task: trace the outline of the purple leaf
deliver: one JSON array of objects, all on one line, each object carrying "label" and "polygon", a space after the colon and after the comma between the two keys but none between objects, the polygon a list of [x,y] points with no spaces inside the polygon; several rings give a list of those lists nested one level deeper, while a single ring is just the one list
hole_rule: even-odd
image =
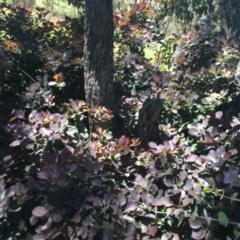
[{"label": "purple leaf", "polygon": [[92,186],[94,186],[100,188],[102,185],[102,183],[99,179],[95,179],[91,181]]},{"label": "purple leaf", "polygon": [[193,154],[192,154],[186,158],[185,161],[186,162],[193,162],[201,160],[200,159],[197,155]]},{"label": "purple leaf", "polygon": [[121,218],[129,222],[131,222],[135,223],[135,219],[132,217],[126,215],[122,215]]},{"label": "purple leaf", "polygon": [[28,118],[29,122],[33,122],[33,120],[34,120],[36,119],[32,119],[36,117],[37,113],[37,112],[38,111],[34,110],[29,114]]},{"label": "purple leaf", "polygon": [[183,181],[186,179],[187,175],[185,171],[181,171],[179,174],[179,178],[182,182]]},{"label": "purple leaf", "polygon": [[60,125],[65,128],[68,124],[68,121],[66,117],[65,117],[61,120]]},{"label": "purple leaf", "polygon": [[72,173],[77,167],[77,165],[73,163],[68,166],[66,171],[64,172],[67,173]]},{"label": "purple leaf", "polygon": [[51,165],[54,164],[58,156],[58,154],[54,153],[44,152],[46,153],[43,153],[42,157],[42,161],[45,168],[50,168]]},{"label": "purple leaf", "polygon": [[44,207],[42,206],[37,206],[39,207],[35,207],[32,211],[32,214],[37,217],[41,217],[45,215],[47,212],[48,214],[48,210]]},{"label": "purple leaf", "polygon": [[177,235],[179,234],[174,234],[172,240],[180,240],[179,236]]},{"label": "purple leaf", "polygon": [[18,224],[18,227],[20,231],[24,231],[24,230],[26,226],[25,222],[22,220],[20,220]]},{"label": "purple leaf", "polygon": [[234,148],[229,151],[231,154],[231,155],[235,155],[238,154],[238,150]]},{"label": "purple leaf", "polygon": [[80,133],[80,134],[84,139],[88,138],[89,134],[87,132],[85,133]]},{"label": "purple leaf", "polygon": [[135,202],[128,202],[128,203],[124,211],[124,213],[131,212],[131,211],[135,211],[138,206],[139,205]]},{"label": "purple leaf", "polygon": [[197,126],[196,127],[194,126],[193,128],[193,124],[189,124],[191,125],[188,125],[189,131],[188,130],[189,135],[194,136],[198,136],[200,133]]},{"label": "purple leaf", "polygon": [[59,123],[61,119],[61,115],[57,113],[56,113],[51,116],[53,116],[53,120],[57,123]]},{"label": "purple leaf", "polygon": [[207,232],[207,234],[205,236],[205,240],[215,240],[215,236],[213,232],[211,231]]},{"label": "purple leaf", "polygon": [[89,237],[90,238],[94,237],[97,233],[99,229],[96,227],[91,227],[88,232],[89,234],[88,233]]},{"label": "purple leaf", "polygon": [[223,157],[223,155],[225,152],[225,145],[224,147],[223,145],[219,147],[216,152],[218,157]]},{"label": "purple leaf", "polygon": [[[10,189],[9,187],[5,193],[5,198],[7,198],[11,197],[17,193],[19,193],[19,195],[24,194],[28,191],[28,188],[24,188],[26,187],[24,185],[18,182],[14,185],[16,186],[11,186]],[[21,184],[22,186],[22,188],[20,189],[16,189],[20,186],[18,185]],[[4,192],[4,190],[1,191],[1,185],[0,187],[0,192]]]},{"label": "purple leaf", "polygon": [[164,233],[161,237],[161,240],[169,240],[168,236],[165,234]]},{"label": "purple leaf", "polygon": [[191,152],[191,147],[186,147],[184,151],[184,155],[186,155],[186,156],[191,154],[192,150]]},{"label": "purple leaf", "polygon": [[25,117],[25,111],[18,109],[20,110],[17,110],[14,112],[14,116],[19,119],[24,119]]},{"label": "purple leaf", "polygon": [[95,145],[91,140],[88,144],[88,149],[90,150],[91,149],[95,149],[97,147]]},{"label": "purple leaf", "polygon": [[123,224],[118,220],[119,221],[114,221],[113,223],[113,227],[116,232],[119,233],[123,231]]},{"label": "purple leaf", "polygon": [[157,149],[158,147],[156,143],[154,142],[149,142],[148,144],[151,149]]},{"label": "purple leaf", "polygon": [[193,230],[191,237],[196,240],[199,240],[204,238],[206,233],[206,232],[202,230],[198,232],[194,232]]},{"label": "purple leaf", "polygon": [[158,230],[159,229],[155,226],[151,226],[151,228],[150,226],[147,233],[152,236],[154,236]]},{"label": "purple leaf", "polygon": [[174,211],[174,215],[177,217],[179,217],[179,215],[184,213],[183,209],[179,208],[180,209],[175,209]]},{"label": "purple leaf", "polygon": [[60,222],[62,220],[62,216],[61,213],[57,212],[55,212],[50,215],[50,216],[53,222]]},{"label": "purple leaf", "polygon": [[126,204],[127,200],[124,194],[119,194],[118,197],[118,201],[120,206],[124,206],[122,205]]},{"label": "purple leaf", "polygon": [[64,148],[60,155],[58,159],[58,163],[63,163],[67,162],[67,161],[72,155],[71,149],[69,148]]},{"label": "purple leaf", "polygon": [[169,197],[157,197],[157,199],[156,197],[152,203],[153,206],[163,206],[168,207],[173,206],[173,202],[171,201]]},{"label": "purple leaf", "polygon": [[187,191],[191,189],[192,189],[193,185],[193,183],[192,179],[187,179],[187,180],[183,188],[183,190]]},{"label": "purple leaf", "polygon": [[143,178],[140,174],[135,174],[136,177],[134,181],[135,184],[140,186],[145,189],[147,189],[147,180]]},{"label": "purple leaf", "polygon": [[11,198],[5,197],[2,201],[1,199],[0,205],[0,209],[3,208],[9,203],[10,199]]},{"label": "purple leaf", "polygon": [[39,179],[49,179],[49,172],[45,170],[38,172],[37,175]]},{"label": "purple leaf", "polygon": [[68,135],[73,137],[74,134],[78,132],[76,128],[71,127],[71,129],[70,127],[66,133],[68,134]]},{"label": "purple leaf", "polygon": [[228,172],[224,172],[224,177],[223,181],[225,184],[229,184],[233,185],[234,182],[239,179],[239,171],[236,169],[230,168]]},{"label": "purple leaf", "polygon": [[134,236],[136,229],[136,227],[132,224],[128,224],[125,228],[123,232],[124,234],[124,236]]},{"label": "purple leaf", "polygon": [[140,197],[139,191],[137,188],[135,189],[130,192],[131,198],[137,202],[138,202]]},{"label": "purple leaf", "polygon": [[9,145],[12,147],[18,146],[22,143],[21,142],[20,140],[16,140],[14,141]]},{"label": "purple leaf", "polygon": [[141,229],[141,233],[147,233],[149,226],[145,223],[139,222],[139,226],[137,226]]},{"label": "purple leaf", "polygon": [[66,179],[66,176],[63,176],[63,177],[57,180],[57,186],[65,187],[69,185],[69,180]]},{"label": "purple leaf", "polygon": [[112,195],[110,192],[104,195],[104,197],[103,204],[107,205],[111,203],[110,202],[112,199]]},{"label": "purple leaf", "polygon": [[[19,182],[18,181],[15,185],[15,188],[11,190],[13,190],[17,193],[16,194],[22,195],[20,194],[26,194],[28,190],[28,188],[21,183]],[[10,195],[8,196],[7,194],[8,197],[12,195]],[[9,192],[10,194],[12,193],[10,192]]]},{"label": "purple leaf", "polygon": [[29,221],[31,225],[35,225],[38,220],[38,218],[34,216],[31,216],[30,220]]},{"label": "purple leaf", "polygon": [[101,206],[101,202],[102,203],[100,198],[96,197],[94,197],[93,200],[93,206]]},{"label": "purple leaf", "polygon": [[224,176],[222,172],[219,172],[215,177],[216,182],[218,183],[222,183],[222,182],[224,178]]},{"label": "purple leaf", "polygon": [[[141,239],[143,240],[150,240],[152,239],[148,236],[146,236]],[[142,232],[143,232],[143,231],[142,230]],[[158,239],[157,238],[157,240],[158,240]]]},{"label": "purple leaf", "polygon": [[134,64],[134,65],[136,69],[136,70],[140,70],[144,68],[143,66],[138,64]]},{"label": "purple leaf", "polygon": [[163,179],[164,184],[168,187],[172,187],[173,186],[173,182],[171,178],[170,180],[170,178],[165,176]]},{"label": "purple leaf", "polygon": [[133,235],[132,235],[125,237],[124,240],[135,240],[135,236]]},{"label": "purple leaf", "polygon": [[94,167],[92,162],[90,158],[85,158],[84,161],[84,166],[86,170],[91,171],[92,171]]},{"label": "purple leaf", "polygon": [[76,223],[79,223],[81,221],[81,217],[79,213],[76,213],[71,220],[72,221]]},{"label": "purple leaf", "polygon": [[206,178],[206,180],[209,184],[211,187],[215,188],[215,184],[216,186],[215,181],[212,177],[208,177],[210,178]]},{"label": "purple leaf", "polygon": [[184,207],[190,204],[190,202],[191,204],[194,199],[193,198],[189,198],[188,194],[187,197],[186,195],[183,201],[182,200],[183,206]]},{"label": "purple leaf", "polygon": [[103,232],[103,236],[102,240],[113,240],[114,238],[114,234],[113,230],[109,228],[105,228]]},{"label": "purple leaf", "polygon": [[223,114],[223,112],[221,111],[219,111],[215,113],[215,118],[217,119],[221,119]]},{"label": "purple leaf", "polygon": [[151,194],[144,192],[142,192],[141,197],[144,203],[149,204],[151,204],[153,202],[154,198],[155,197]]},{"label": "purple leaf", "polygon": [[39,131],[40,134],[41,132],[42,136],[44,136],[45,138],[45,136],[49,137],[53,132],[52,130],[47,129],[44,127],[42,127]]},{"label": "purple leaf", "polygon": [[216,162],[217,160],[217,155],[215,151],[214,150],[210,150],[209,154],[207,155],[209,159],[213,162]]},{"label": "purple leaf", "polygon": [[50,237],[53,233],[54,232],[49,229],[46,230],[33,236],[32,240],[41,240],[39,239],[44,240],[46,239],[46,240],[50,238]]},{"label": "purple leaf", "polygon": [[74,100],[70,99],[69,100],[71,103],[72,108],[74,112],[78,112],[79,107],[78,106],[76,102]]},{"label": "purple leaf", "polygon": [[48,218],[48,220],[46,224],[42,226],[41,230],[45,230],[49,229],[52,225],[52,219],[50,218]]},{"label": "purple leaf", "polygon": [[156,219],[156,216],[153,214],[146,214],[145,217],[147,218]]}]

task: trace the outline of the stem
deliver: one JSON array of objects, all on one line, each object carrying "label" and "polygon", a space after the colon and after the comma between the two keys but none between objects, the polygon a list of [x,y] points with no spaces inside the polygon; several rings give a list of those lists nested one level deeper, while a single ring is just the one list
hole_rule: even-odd
[{"label": "stem", "polygon": [[12,64],[19,69],[21,71],[33,81],[36,83],[37,83],[29,74],[19,67],[14,63]]},{"label": "stem", "polygon": [[[228,221],[228,224],[235,225],[235,226],[239,226],[239,223],[234,222],[230,221]],[[212,221],[219,222],[219,220],[215,218],[208,217],[208,219],[210,219]],[[201,216],[197,216],[196,218],[201,219],[206,219],[206,218]]]},{"label": "stem", "polygon": [[230,197],[222,195],[224,196],[221,197],[225,198],[230,199],[230,200],[240,202],[240,199],[233,199]]}]

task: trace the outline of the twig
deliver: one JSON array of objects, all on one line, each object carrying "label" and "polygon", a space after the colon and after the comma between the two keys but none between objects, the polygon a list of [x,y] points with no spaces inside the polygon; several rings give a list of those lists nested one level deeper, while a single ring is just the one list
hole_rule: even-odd
[{"label": "twig", "polygon": [[15,67],[16,67],[21,71],[33,81],[38,84],[35,80],[35,79],[32,78],[29,74],[19,67],[13,62],[12,62]]}]

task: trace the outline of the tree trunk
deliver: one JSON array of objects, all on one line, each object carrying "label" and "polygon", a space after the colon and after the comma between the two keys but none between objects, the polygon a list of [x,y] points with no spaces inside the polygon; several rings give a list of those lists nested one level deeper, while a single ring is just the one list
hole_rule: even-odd
[{"label": "tree trunk", "polygon": [[[85,33],[84,56],[84,68],[85,88],[86,102],[89,108],[104,107],[110,110],[114,110],[115,105],[113,87],[113,5],[112,0],[85,0],[85,10],[84,29]],[[89,115],[89,122],[90,132],[95,132],[97,127],[101,127],[103,126],[101,122],[90,114]],[[103,125],[108,128],[110,123]]]}]

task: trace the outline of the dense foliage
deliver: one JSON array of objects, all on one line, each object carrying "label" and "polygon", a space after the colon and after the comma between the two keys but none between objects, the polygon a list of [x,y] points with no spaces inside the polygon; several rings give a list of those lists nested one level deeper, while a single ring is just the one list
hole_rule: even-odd
[{"label": "dense foliage", "polygon": [[[46,20],[46,11],[42,9],[33,11],[24,7],[11,7],[4,5],[0,6],[1,74],[1,111],[0,140],[0,239],[127,239],[162,239],[237,239],[240,235],[240,218],[239,135],[240,117],[238,107],[240,82],[239,43],[235,38],[227,42],[215,26],[197,25],[186,33],[177,35],[163,34],[159,28],[163,16],[145,4],[140,4],[130,10],[114,13],[115,33],[114,57],[116,97],[120,117],[123,123],[121,136],[115,139],[108,129],[99,128],[90,141],[86,121],[86,112],[94,114],[102,121],[108,121],[113,115],[105,108],[88,109],[84,101],[82,65],[83,22],[72,19],[61,20],[57,19]],[[136,128],[139,110],[146,99],[156,96],[160,91],[163,102],[159,118],[160,135],[150,141],[147,148],[142,147],[138,138]],[[146,49],[155,49],[160,42],[160,46],[151,60],[147,59],[145,55]]]}]

